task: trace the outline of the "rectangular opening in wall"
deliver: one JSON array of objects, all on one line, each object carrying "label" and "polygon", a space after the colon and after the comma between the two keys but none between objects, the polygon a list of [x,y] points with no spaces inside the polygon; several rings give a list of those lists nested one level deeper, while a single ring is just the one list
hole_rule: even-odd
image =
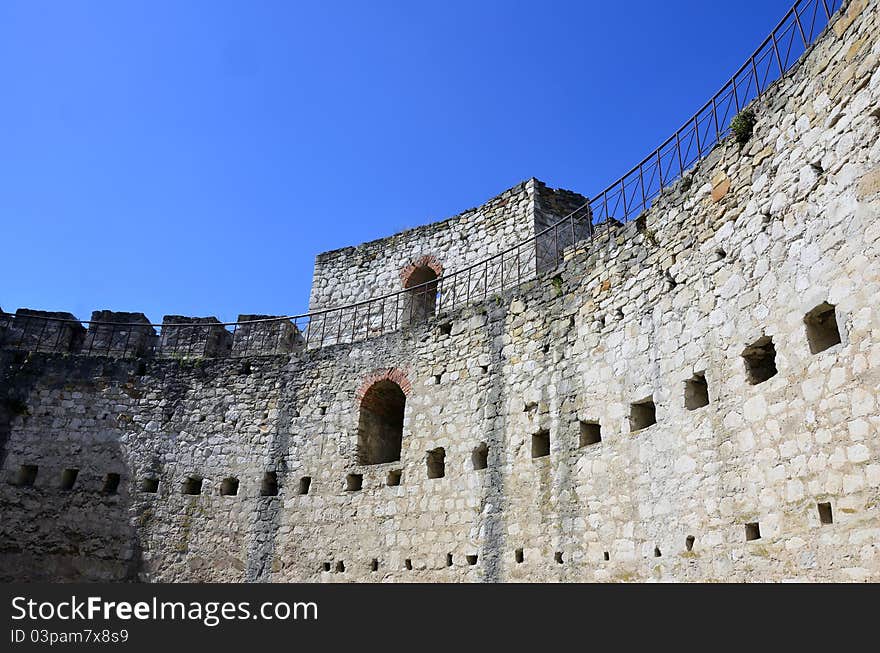
[{"label": "rectangular opening in wall", "polygon": [[579,421],[580,433],[579,446],[583,447],[601,442],[601,428],[599,422],[595,421]]},{"label": "rectangular opening in wall", "polygon": [[120,474],[116,473],[108,473],[105,477],[102,490],[104,494],[112,495],[117,494],[120,482]]},{"label": "rectangular opening in wall", "polygon": [[745,526],[746,540],[751,541],[756,540],[761,538],[760,530],[758,521],[751,523],[747,523]]},{"label": "rectangular opening in wall", "polygon": [[405,568],[410,571],[414,568],[413,567],[411,559],[406,559],[405,562]]},{"label": "rectangular opening in wall", "polygon": [[776,350],[771,337],[763,336],[743,350],[742,354],[747,374],[748,381],[752,385],[757,385],[775,376],[778,372],[775,361]]},{"label": "rectangular opening in wall", "polygon": [[830,502],[826,502],[822,503],[818,503],[817,506],[819,514],[821,524],[829,524],[833,523],[833,516],[831,504]]},{"label": "rectangular opening in wall", "polygon": [[362,489],[363,479],[363,475],[358,473],[351,473],[346,476],[346,491],[352,492],[355,491],[359,491]]},{"label": "rectangular opening in wall", "polygon": [[309,493],[311,482],[311,477],[305,476],[300,478],[299,482],[298,491],[298,495],[306,495]]},{"label": "rectangular opening in wall", "polygon": [[158,490],[159,482],[159,478],[144,478],[141,482],[140,487],[140,491],[144,493],[156,493]]},{"label": "rectangular opening in wall", "polygon": [[341,573],[345,572],[345,566],[343,561],[338,561],[336,565],[336,571],[337,573]]},{"label": "rectangular opening in wall", "polygon": [[476,565],[478,560],[478,556],[475,554],[470,554],[466,555],[467,564],[471,566]]},{"label": "rectangular opening in wall", "polygon": [[638,431],[652,425],[656,424],[656,407],[652,397],[647,398],[631,404],[630,413],[630,424],[632,432]]},{"label": "rectangular opening in wall", "polygon": [[221,483],[220,494],[223,496],[236,496],[238,491],[239,485],[239,479],[230,477],[225,479]]},{"label": "rectangular opening in wall", "polygon": [[446,566],[448,567],[452,567],[453,565],[453,554],[451,553],[447,553],[446,560]]},{"label": "rectangular opening in wall", "polygon": [[331,569],[331,563],[329,562],[325,562],[322,564],[322,568],[324,572],[329,572]]},{"label": "rectangular opening in wall", "polygon": [[610,555],[608,551],[605,551],[603,554],[603,558],[605,561],[609,561],[610,559]]},{"label": "rectangular opening in wall", "polygon": [[687,410],[693,410],[709,405],[708,385],[703,372],[696,372],[692,378],[685,381],[685,390],[684,392],[685,406]]},{"label": "rectangular opening in wall", "polygon": [[387,475],[386,482],[387,486],[391,487],[395,487],[401,485],[402,475],[402,470],[390,470]]},{"label": "rectangular opening in wall", "polygon": [[379,567],[379,562],[377,558],[373,558],[371,562],[370,568],[372,573],[373,572],[377,572]]},{"label": "rectangular opening in wall", "polygon": [[439,334],[445,336],[451,335],[453,324],[452,322],[448,322],[440,325],[439,328]]},{"label": "rectangular opening in wall", "polygon": [[268,471],[264,473],[261,483],[261,491],[260,489],[261,496],[278,496],[278,483],[277,472],[273,471]]},{"label": "rectangular opening in wall", "polygon": [[38,465],[29,465],[21,465],[18,470],[14,479],[14,485],[21,487],[30,487],[34,486],[38,471]]},{"label": "rectangular opening in wall", "polygon": [[524,550],[521,548],[517,548],[515,551],[515,560],[517,564],[520,564],[524,562]]},{"label": "rectangular opening in wall", "polygon": [[686,537],[686,550],[689,552],[693,550],[693,548],[695,541],[695,537],[691,535],[690,535]]},{"label": "rectangular opening in wall", "polygon": [[182,491],[183,495],[197,495],[201,494],[203,481],[202,477],[190,476],[183,482]]},{"label": "rectangular opening in wall", "polygon": [[549,456],[550,452],[550,434],[549,430],[541,430],[532,435],[531,446],[531,458],[539,458]]},{"label": "rectangular opening in wall", "polygon": [[840,334],[836,318],[835,307],[824,301],[805,315],[804,320],[809,347],[812,354],[820,353],[841,342]]},{"label": "rectangular opening in wall", "polygon": [[564,560],[563,557],[563,552],[557,551],[554,557],[557,564],[563,564]]},{"label": "rectangular opening in wall", "polygon": [[445,449],[440,447],[433,450],[428,451],[426,460],[427,468],[427,475],[429,479],[435,479],[445,477]]},{"label": "rectangular opening in wall", "polygon": [[68,468],[63,471],[61,478],[60,489],[64,491],[68,491],[72,490],[75,484],[79,471],[78,469]]},{"label": "rectangular opening in wall", "polygon": [[477,471],[487,469],[488,465],[488,447],[486,443],[480,443],[473,451],[471,456],[473,469]]}]

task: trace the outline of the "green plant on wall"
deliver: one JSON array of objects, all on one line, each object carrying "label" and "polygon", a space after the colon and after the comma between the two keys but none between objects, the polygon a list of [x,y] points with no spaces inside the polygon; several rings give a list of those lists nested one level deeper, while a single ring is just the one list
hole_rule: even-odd
[{"label": "green plant on wall", "polygon": [[561,275],[557,274],[550,280],[556,294],[559,297],[562,293],[562,285],[563,281]]},{"label": "green plant on wall", "polygon": [[750,138],[753,132],[754,126],[756,122],[756,117],[753,111],[749,109],[744,109],[733,118],[730,124],[730,128],[737,142],[741,145],[747,142]]}]

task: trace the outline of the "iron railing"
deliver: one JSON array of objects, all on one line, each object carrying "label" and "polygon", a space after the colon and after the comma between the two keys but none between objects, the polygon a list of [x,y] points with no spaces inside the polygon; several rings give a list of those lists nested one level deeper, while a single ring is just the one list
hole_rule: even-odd
[{"label": "iron railing", "polygon": [[589,201],[534,236],[470,266],[416,286],[349,305],[285,317],[250,317],[233,323],[222,323],[213,318],[168,318],[161,324],[151,324],[140,314],[111,314],[110,319],[77,320],[72,317],[25,311],[0,314],[0,342],[4,347],[37,351],[56,351],[134,357],[150,355],[197,357],[274,354],[355,341],[395,331],[407,325],[422,323],[433,315],[488,298],[560,265],[566,249],[577,242],[610,237],[613,226],[632,219],[650,207],[654,199],[715,147],[729,132],[730,120],[785,73],[808,50],[846,0],[797,0],[770,34],[724,86],[684,124],[637,165]]}]

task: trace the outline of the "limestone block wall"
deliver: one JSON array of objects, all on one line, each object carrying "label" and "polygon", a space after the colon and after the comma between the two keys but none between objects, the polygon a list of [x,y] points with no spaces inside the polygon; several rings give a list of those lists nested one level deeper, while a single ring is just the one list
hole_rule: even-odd
[{"label": "limestone block wall", "polygon": [[[401,274],[408,265],[428,257],[434,261],[433,267],[441,272],[454,272],[533,236],[537,226],[547,226],[543,222],[555,221],[587,201],[583,196],[569,191],[552,189],[532,178],[504,192],[480,206],[443,221],[408,230],[391,237],[320,254],[316,259],[309,306],[311,311],[344,305],[403,290]],[[534,274],[534,262],[523,260],[523,268],[530,266],[530,274]]]},{"label": "limestone block wall", "polygon": [[[599,238],[567,249],[563,265],[511,291],[407,329],[360,342],[262,357],[167,360],[76,356],[0,351],[0,455],[0,580],[138,579],[151,581],[472,582],[491,581],[880,581],[880,91],[880,25],[876,3],[851,2],[807,56],[754,107],[758,119],[751,139],[742,146],[728,139],[634,223],[604,226]],[[400,460],[367,466],[358,455],[361,404],[373,382],[392,379],[406,396]]]}]

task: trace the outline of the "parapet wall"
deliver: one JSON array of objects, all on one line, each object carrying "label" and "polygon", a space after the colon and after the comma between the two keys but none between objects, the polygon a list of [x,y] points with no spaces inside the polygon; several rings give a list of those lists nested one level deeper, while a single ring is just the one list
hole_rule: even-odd
[{"label": "parapet wall", "polygon": [[[880,26],[876,3],[851,2],[807,56],[754,107],[758,120],[745,146],[728,139],[634,223],[604,227],[595,239],[567,249],[562,267],[488,301],[367,341],[252,358],[128,359],[1,351],[0,579],[198,581],[647,581],[880,580],[880,140]],[[363,465],[357,449],[366,388],[385,379],[401,388],[405,405],[400,461]]]},{"label": "parapet wall", "polygon": [[[408,230],[391,237],[320,254],[316,259],[310,302],[310,311],[346,305],[398,291],[404,287],[401,273],[415,262],[429,258],[435,262],[434,267],[445,272],[460,270],[534,236],[538,231],[587,203],[587,197],[569,191],[552,189],[536,179],[532,178],[504,192],[480,206],[443,221]],[[534,276],[534,261],[522,262],[532,267],[523,276]]]}]

